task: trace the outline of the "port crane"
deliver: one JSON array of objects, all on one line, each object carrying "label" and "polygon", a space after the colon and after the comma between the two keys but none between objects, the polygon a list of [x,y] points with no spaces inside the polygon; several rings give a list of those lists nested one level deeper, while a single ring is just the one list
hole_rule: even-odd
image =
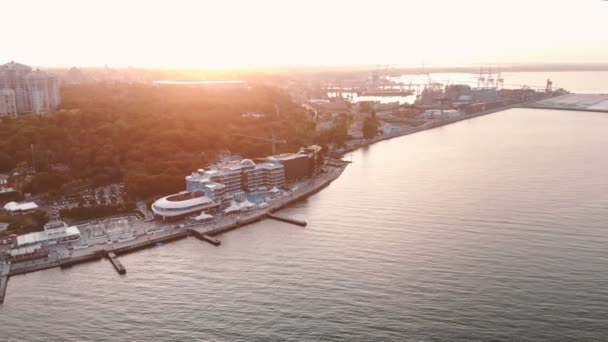
[{"label": "port crane", "polygon": [[233,134],[231,135],[241,137],[262,141],[269,142],[273,143],[272,144],[272,154],[275,155],[276,153],[276,145],[279,144],[285,144],[288,142],[284,139],[280,139],[276,137],[274,133],[272,133],[271,138],[260,137],[256,136],[252,136],[240,134]]}]

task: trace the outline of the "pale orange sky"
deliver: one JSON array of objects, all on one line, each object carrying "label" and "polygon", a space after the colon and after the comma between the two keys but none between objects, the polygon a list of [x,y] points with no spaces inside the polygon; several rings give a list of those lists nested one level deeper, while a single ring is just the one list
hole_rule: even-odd
[{"label": "pale orange sky", "polygon": [[608,63],[608,2],[597,0],[403,0],[399,1],[381,0],[359,1],[281,0],[191,0],[154,1],[104,0],[77,1],[73,0],[17,0],[2,3],[0,63],[13,60],[28,64],[46,66],[128,66],[202,68],[282,65],[335,65],[374,64],[439,66],[487,63]]}]

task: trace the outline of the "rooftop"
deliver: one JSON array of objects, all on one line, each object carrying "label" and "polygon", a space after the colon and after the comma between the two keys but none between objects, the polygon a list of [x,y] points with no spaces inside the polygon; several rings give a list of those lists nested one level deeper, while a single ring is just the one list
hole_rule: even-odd
[{"label": "rooftop", "polygon": [[285,153],[283,154],[274,155],[270,157],[269,156],[269,160],[291,160],[300,158],[304,157],[308,157],[306,155],[298,153]]},{"label": "rooftop", "polygon": [[19,246],[36,244],[43,243],[48,241],[65,237],[71,237],[80,235],[80,232],[77,227],[73,226],[69,227],[66,227],[37,232],[30,233],[18,236],[17,239],[17,245]]},{"label": "rooftop", "polygon": [[4,209],[8,211],[24,211],[36,209],[39,207],[36,203],[32,202],[18,203],[14,202],[10,202],[6,204],[5,203]]}]

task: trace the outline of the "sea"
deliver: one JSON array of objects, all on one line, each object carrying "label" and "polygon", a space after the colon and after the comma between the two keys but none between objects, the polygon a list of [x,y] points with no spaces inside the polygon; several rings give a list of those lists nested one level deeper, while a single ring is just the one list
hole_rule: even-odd
[{"label": "sea", "polygon": [[[222,244],[219,248],[191,238],[118,257],[128,270],[125,276],[118,275],[107,260],[15,276],[9,280],[5,303],[0,306],[0,341],[476,341],[608,341],[608,114],[534,109],[511,109],[381,142],[352,152],[344,158],[352,162],[340,178],[322,191],[279,212],[283,215],[308,221],[305,228],[268,219],[219,236]],[[602,84],[608,88],[606,73]]]}]

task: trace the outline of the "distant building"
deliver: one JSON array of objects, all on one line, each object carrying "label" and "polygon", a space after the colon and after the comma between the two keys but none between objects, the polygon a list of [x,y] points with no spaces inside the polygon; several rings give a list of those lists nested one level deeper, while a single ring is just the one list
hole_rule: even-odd
[{"label": "distant building", "polygon": [[9,175],[4,174],[0,174],[0,189],[9,187],[8,181],[9,177]]},{"label": "distant building", "polygon": [[8,202],[8,203],[4,205],[4,209],[11,214],[15,215],[18,214],[23,214],[28,213],[34,211],[39,208],[37,204],[34,202],[17,203],[15,202]]},{"label": "distant building", "polygon": [[455,118],[463,114],[462,113],[462,112],[457,110],[449,109],[442,110],[438,109],[432,109],[425,111],[422,115],[422,117],[428,119],[444,119]]},{"label": "distant building", "polygon": [[492,101],[498,99],[499,95],[498,90],[495,88],[482,88],[478,89],[473,89],[470,93],[469,95],[471,96],[473,102],[481,102]]},{"label": "distant building", "polygon": [[313,145],[309,146],[305,146],[300,148],[299,153],[301,154],[305,154],[309,156],[309,160],[310,166],[313,171],[313,173],[322,166],[322,147],[318,145]]},{"label": "distant building", "polygon": [[381,134],[385,135],[389,135],[398,134],[401,132],[401,126],[396,124],[386,123],[382,125],[379,130]]},{"label": "distant building", "polygon": [[59,85],[58,80],[55,76],[39,70],[33,71],[31,67],[13,62],[11,62],[0,66],[0,115],[12,115],[26,113],[43,113],[53,111],[60,103]]},{"label": "distant building", "polygon": [[337,114],[347,114],[351,112],[349,107],[346,102],[335,102],[323,99],[312,99],[305,103],[301,105],[306,109],[312,111],[316,115],[324,113]]},{"label": "distant building", "polygon": [[8,115],[9,116],[16,116],[17,112],[16,109],[16,105],[14,91],[11,89],[5,88],[7,89],[0,89],[0,116]]},{"label": "distant building", "polygon": [[249,159],[244,159],[239,162],[231,162],[217,169],[203,170],[201,169],[186,177],[186,187],[188,191],[202,190],[208,196],[215,200],[223,200],[235,194],[254,191],[261,189],[270,189],[274,187],[282,187],[285,183],[285,173],[283,165],[279,163],[255,163]]}]

